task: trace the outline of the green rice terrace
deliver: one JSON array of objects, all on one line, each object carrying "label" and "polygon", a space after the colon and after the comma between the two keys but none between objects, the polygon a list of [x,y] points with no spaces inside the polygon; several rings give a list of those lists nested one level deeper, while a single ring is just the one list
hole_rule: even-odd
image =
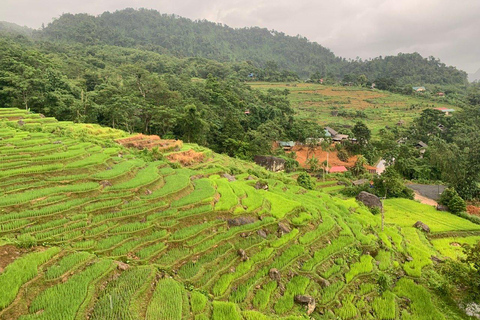
[{"label": "green rice terrace", "polygon": [[[216,320],[329,319],[469,319],[458,307],[432,289],[430,284],[442,259],[460,257],[458,243],[472,243],[480,238],[480,225],[410,200],[390,199],[385,201],[385,229],[381,230],[381,218],[353,199],[345,199],[323,190],[308,191],[300,187],[291,176],[270,173],[250,163],[215,154],[207,149],[188,144],[153,157],[150,153],[127,148],[116,143],[115,139],[127,137],[127,133],[97,126],[64,122],[15,109],[0,109],[0,319],[103,319],[212,319]],[[170,156],[189,150],[204,154],[204,160],[185,167],[171,161]],[[431,227],[431,234],[426,234],[412,226],[420,219]]]}]

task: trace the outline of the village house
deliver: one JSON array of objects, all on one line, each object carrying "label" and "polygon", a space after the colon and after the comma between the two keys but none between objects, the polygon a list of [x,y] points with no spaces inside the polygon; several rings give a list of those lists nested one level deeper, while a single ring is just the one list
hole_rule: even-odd
[{"label": "village house", "polygon": [[412,87],[413,91],[418,92],[425,92],[426,90],[426,88],[422,86],[418,86],[420,87]]},{"label": "village house", "polygon": [[286,151],[291,151],[294,146],[295,146],[295,142],[293,141],[278,141],[278,145]]},{"label": "village house", "polygon": [[436,108],[434,109],[442,112],[446,115],[448,116],[452,114],[451,113],[455,111],[454,109],[443,107],[438,107],[440,108]]},{"label": "village house", "polygon": [[[340,134],[335,130],[329,127],[325,127],[326,135],[331,137],[332,141],[337,142],[341,142],[344,140],[348,140],[349,136],[344,134]],[[327,134],[328,132],[328,135]]]}]

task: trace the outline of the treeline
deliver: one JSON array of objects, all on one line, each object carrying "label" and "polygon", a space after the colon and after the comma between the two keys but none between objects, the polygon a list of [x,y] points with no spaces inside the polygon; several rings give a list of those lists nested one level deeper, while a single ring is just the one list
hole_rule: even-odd
[{"label": "treeline", "polygon": [[[450,85],[466,85],[468,74],[453,67],[449,67],[432,57],[424,59],[418,53],[376,58],[372,60],[348,60],[336,56],[328,49],[301,36],[292,37],[279,32],[257,27],[237,29],[204,20],[194,21],[174,15],[161,14],[155,10],[139,9],[126,9],[111,13],[107,12],[95,17],[87,14],[65,14],[34,34],[34,38],[58,42],[81,43],[85,45],[110,45],[133,48],[138,48],[159,53],[167,53],[180,57],[201,57],[222,62],[230,62],[247,61],[251,66],[275,72],[282,70],[288,70],[305,79],[311,77],[340,80],[346,75],[365,75],[370,81],[390,77],[402,85],[412,84],[417,85],[433,84]],[[274,81],[285,78],[274,77],[266,78],[252,69],[249,74],[254,73],[261,80]]]},{"label": "treeline", "polygon": [[440,111],[433,109],[425,109],[412,125],[405,128],[401,127],[382,129],[377,140],[372,142],[369,151],[382,156],[399,173],[404,177],[411,180],[428,181],[442,181],[452,187],[465,199],[480,198],[480,84],[470,87],[467,97],[468,103],[463,106],[463,110],[457,110],[449,117]]},{"label": "treeline", "polygon": [[216,151],[247,159],[256,154],[270,153],[272,141],[278,139],[305,139],[307,127],[315,126],[296,122],[287,98],[288,91],[271,90],[266,93],[255,90],[238,79],[250,69],[248,63],[228,64],[200,58],[189,58],[181,59],[148,51],[102,45],[95,46],[69,45],[47,42],[33,42],[26,37],[0,37],[0,105],[27,109],[63,120],[97,123],[132,132],[155,134],[168,138],[177,138],[207,146]]}]

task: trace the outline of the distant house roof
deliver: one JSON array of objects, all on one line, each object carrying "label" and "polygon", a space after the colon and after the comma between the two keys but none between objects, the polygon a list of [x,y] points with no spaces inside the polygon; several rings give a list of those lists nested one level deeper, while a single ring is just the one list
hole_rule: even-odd
[{"label": "distant house roof", "polygon": [[349,136],[344,134],[338,134],[334,136],[333,135],[332,140],[337,141],[341,141],[347,139],[348,139]]},{"label": "distant house roof", "polygon": [[278,141],[279,146],[282,147],[287,147],[291,148],[295,146],[295,142],[293,141]]},{"label": "distant house roof", "polygon": [[328,132],[332,137],[338,135],[338,132],[333,129],[329,127],[325,127],[326,132]]},{"label": "distant house roof", "polygon": [[418,141],[418,143],[416,145],[417,147],[426,148],[428,147],[428,145],[422,141]]},{"label": "distant house roof", "polygon": [[413,90],[417,92],[424,91],[426,90],[425,87],[421,86],[417,87],[412,87]]},{"label": "distant house roof", "polygon": [[435,110],[438,110],[445,113],[454,112],[455,110],[450,108],[442,107],[438,107],[440,108],[435,108]]},{"label": "distant house roof", "polygon": [[344,166],[333,166],[333,168],[332,166],[328,172],[331,173],[341,173],[346,172],[348,171],[346,167]]}]

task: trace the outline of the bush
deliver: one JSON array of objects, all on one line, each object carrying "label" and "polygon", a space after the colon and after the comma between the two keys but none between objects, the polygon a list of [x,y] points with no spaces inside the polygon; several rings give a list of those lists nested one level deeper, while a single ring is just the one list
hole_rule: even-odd
[{"label": "bush", "polygon": [[337,156],[342,162],[347,162],[348,160],[348,153],[343,149],[342,149],[338,151]]},{"label": "bush", "polygon": [[448,206],[450,201],[451,201],[454,196],[458,196],[458,194],[454,188],[448,188],[444,190],[440,197],[439,202],[441,204]]},{"label": "bush", "polygon": [[314,183],[311,178],[309,174],[305,172],[301,172],[298,177],[297,180],[298,185],[305,188],[310,190],[314,189]]},{"label": "bush", "polygon": [[464,200],[458,195],[456,195],[452,197],[452,198],[448,203],[448,207],[450,211],[451,212],[455,214],[466,211],[466,204]]}]

